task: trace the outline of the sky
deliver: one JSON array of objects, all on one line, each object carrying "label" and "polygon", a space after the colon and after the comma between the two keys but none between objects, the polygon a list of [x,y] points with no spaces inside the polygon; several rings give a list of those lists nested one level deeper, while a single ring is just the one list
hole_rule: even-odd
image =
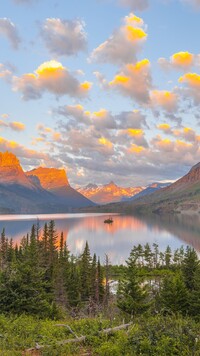
[{"label": "sky", "polygon": [[0,34],[0,152],[10,151],[17,155],[24,169],[29,170],[38,166],[65,168],[72,187],[83,186],[89,183],[105,184],[112,180],[120,186],[129,186],[146,185],[156,181],[170,181],[179,178],[200,160],[200,47],[199,43],[200,23],[200,0],[8,0],[1,3]]}]

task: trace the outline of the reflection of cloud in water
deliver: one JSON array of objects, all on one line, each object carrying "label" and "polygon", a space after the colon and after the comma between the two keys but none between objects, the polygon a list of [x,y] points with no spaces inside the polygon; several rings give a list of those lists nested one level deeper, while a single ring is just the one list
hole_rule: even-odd
[{"label": "reflection of cloud in water", "polygon": [[18,241],[30,231],[32,224],[37,222],[37,216],[39,219],[41,228],[43,228],[45,222],[49,222],[51,219],[55,219],[58,236],[63,232],[69,248],[73,254],[78,255],[82,252],[87,240],[92,253],[96,253],[103,262],[107,253],[112,263],[123,263],[128,257],[133,245],[144,244],[148,242],[151,246],[155,242],[159,244],[160,250],[165,250],[166,246],[170,245],[173,250],[185,243],[190,244],[200,251],[200,228],[194,229],[194,218],[191,224],[187,223],[185,218],[183,222],[179,218],[154,216],[153,218],[138,218],[131,216],[121,216],[119,215],[113,216],[114,222],[112,225],[104,224],[105,214],[71,214],[65,215],[59,215],[25,216],[21,215],[18,221],[16,216],[9,216],[4,221],[1,215],[0,224],[0,230],[5,227],[7,236],[14,238],[15,241]]}]

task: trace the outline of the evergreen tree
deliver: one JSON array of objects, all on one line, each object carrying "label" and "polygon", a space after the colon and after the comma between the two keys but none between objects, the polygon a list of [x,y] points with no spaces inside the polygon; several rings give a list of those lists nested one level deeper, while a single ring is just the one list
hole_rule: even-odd
[{"label": "evergreen tree", "polygon": [[139,278],[138,268],[136,264],[135,251],[136,249],[132,250],[129,258],[127,262],[127,271],[123,281],[119,284],[118,297],[118,307],[127,313],[133,315],[144,312],[148,308],[147,297],[147,292],[145,288],[141,286],[141,281]]},{"label": "evergreen tree", "polygon": [[169,275],[165,277],[163,281],[159,298],[160,299],[161,307],[166,309],[167,310],[175,313],[180,312],[184,314],[186,313],[188,306],[188,292],[186,287],[184,281],[183,277],[181,273],[177,273],[174,275]]},{"label": "evergreen tree", "polygon": [[81,254],[80,265],[80,285],[81,299],[84,301],[88,301],[92,293],[91,288],[92,290],[91,281],[91,258],[89,246],[87,241],[86,244],[82,256]]},{"label": "evergreen tree", "polygon": [[199,320],[200,318],[200,266],[198,266],[194,274],[194,280],[193,289],[189,294],[189,314],[193,316],[194,318]]},{"label": "evergreen tree", "polygon": [[195,287],[195,274],[198,269],[199,265],[198,257],[197,254],[193,248],[189,247],[187,247],[185,255],[183,260],[182,267],[183,276],[185,281],[186,286],[189,291],[192,291]]}]

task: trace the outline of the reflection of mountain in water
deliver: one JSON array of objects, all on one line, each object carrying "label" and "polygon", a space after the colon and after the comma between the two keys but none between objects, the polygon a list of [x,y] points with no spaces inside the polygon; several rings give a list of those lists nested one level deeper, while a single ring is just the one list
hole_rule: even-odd
[{"label": "reflection of mountain in water", "polygon": [[151,217],[140,217],[143,222],[150,224],[155,228],[156,225],[160,229],[165,229],[171,234],[172,234],[188,245],[190,245],[195,248],[200,253],[200,216],[196,214],[192,215],[185,215],[177,214],[175,215],[167,215],[163,216],[155,215]]},{"label": "reflection of mountain in water", "polygon": [[[155,242],[159,244],[160,250],[164,250],[168,244],[173,249],[179,248],[182,245],[192,245],[198,251],[200,251],[200,219],[196,216],[190,216],[189,218],[178,216],[161,216],[145,217],[123,216],[118,215],[113,216],[114,222],[112,225],[104,224],[105,214],[100,215],[90,214],[84,214],[58,215],[54,216],[50,215],[44,216],[38,216],[42,232],[42,230],[45,222],[49,222],[51,219],[55,220],[58,237],[63,230],[64,237],[67,241],[68,246],[71,252],[77,255],[81,253],[84,247],[86,241],[88,241],[92,253],[96,252],[98,256],[100,256],[103,262],[105,257],[105,253],[108,254],[112,263],[123,263],[127,258],[133,246],[140,243],[144,246],[147,242],[151,245]],[[20,220],[16,220],[16,217],[9,216],[7,221],[0,221],[0,231],[5,227],[7,237],[11,237],[17,242],[31,230],[31,225],[37,222],[37,217],[26,217],[20,216]]]}]

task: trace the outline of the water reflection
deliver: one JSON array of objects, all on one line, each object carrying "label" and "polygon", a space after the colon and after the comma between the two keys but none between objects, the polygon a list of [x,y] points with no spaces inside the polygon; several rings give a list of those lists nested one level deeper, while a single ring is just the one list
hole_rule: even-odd
[{"label": "water reflection", "polygon": [[0,232],[4,227],[6,230],[6,235],[13,238],[15,241],[19,241],[26,233],[30,231],[32,224],[37,222],[38,218],[42,229],[45,223],[52,219],[55,219],[58,236],[63,231],[66,240],[70,251],[76,255],[81,253],[87,239],[92,253],[96,252],[104,261],[105,253],[107,253],[112,263],[123,263],[127,258],[133,245],[140,243],[144,245],[147,241],[150,245],[155,242],[159,244],[160,250],[164,250],[169,244],[174,250],[182,245],[191,245],[200,253],[200,219],[197,215],[186,218],[178,215],[161,217],[160,216],[146,217],[122,216],[118,215],[114,216],[114,223],[111,225],[104,224],[105,214],[56,214],[58,215],[18,216],[1,216],[0,221]]}]

